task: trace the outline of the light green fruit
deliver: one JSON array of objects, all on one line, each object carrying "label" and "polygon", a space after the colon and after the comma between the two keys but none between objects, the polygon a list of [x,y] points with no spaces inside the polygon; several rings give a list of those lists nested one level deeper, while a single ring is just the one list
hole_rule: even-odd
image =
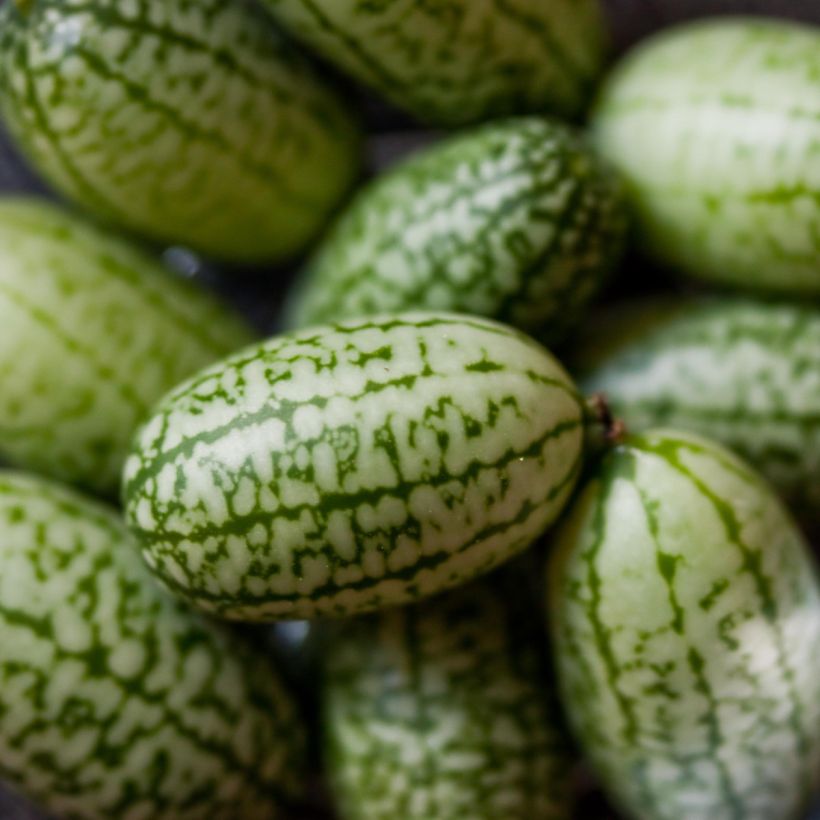
[{"label": "light green fruit", "polygon": [[245,0],[96,0],[8,0],[0,10],[0,108],[6,126],[29,159],[49,183],[102,220],[158,241],[188,246],[206,255],[236,262],[276,261],[302,251],[320,230],[359,172],[359,129],[343,103],[258,9]]},{"label": "light green fruit", "polygon": [[597,148],[624,176],[637,220],[639,238],[645,250],[656,259],[691,276],[743,289],[792,293],[820,293],[820,29],[800,24],[741,17],[695,23],[660,33],[628,55],[603,87],[592,126]]},{"label": "light green fruit", "polygon": [[579,372],[583,389],[605,393],[612,410],[633,432],[660,425],[695,431],[717,440],[736,451],[762,472],[802,518],[817,520],[820,503],[820,311],[815,307],[726,298],[713,298],[708,300],[642,301],[595,316],[594,328],[576,351],[585,364]]},{"label": "light green fruit", "polygon": [[266,5],[280,22],[337,66],[377,90],[396,105],[430,123],[455,126],[515,113],[548,112],[569,116],[577,115],[587,102],[604,62],[606,48],[603,19],[598,0],[504,0],[449,0],[445,3],[420,3],[413,0],[367,3],[350,0],[266,0]]},{"label": "light green fruit", "polygon": [[32,200],[9,198],[0,202],[0,459],[109,495],[115,494],[131,437],[156,400],[186,376],[252,340],[251,330],[231,311],[206,294],[172,275],[139,249],[88,224],[54,206]]},{"label": "light green fruit", "polygon": [[571,817],[573,757],[545,685],[546,675],[540,657],[536,610],[525,605],[516,584],[493,578],[445,594],[427,602],[343,623],[328,636],[323,719],[328,764],[342,818],[346,820],[454,820],[462,818],[494,820],[557,820]]},{"label": "light green fruit", "polygon": [[295,800],[301,791],[305,737],[293,703],[265,657],[254,653],[232,634],[180,608],[156,584],[115,512],[46,480],[6,471],[0,477],[0,777],[61,818],[90,820],[202,820],[219,817],[253,820],[293,817]]},{"label": "light green fruit", "polygon": [[360,194],[320,247],[291,304],[291,323],[297,326],[410,309],[446,310],[488,316],[511,324],[550,344],[564,337],[620,259],[628,221],[619,186],[570,127],[534,117],[496,122],[432,146],[379,178]]},{"label": "light green fruit", "polygon": [[762,820],[798,818],[820,782],[820,585],[804,539],[768,485],[727,450],[695,434],[652,430],[613,449],[595,470],[556,535],[550,570],[551,623],[563,702],[575,734],[608,792],[628,816],[643,820],[677,820],[696,817],[717,820]]},{"label": "light green fruit", "polygon": [[201,372],[167,396],[138,435],[123,478],[126,515],[150,564],[167,585],[199,608],[230,618],[261,620],[350,614],[418,600],[483,574],[529,546],[561,512],[581,469],[586,417],[583,402],[565,371],[546,350],[515,330],[488,320],[442,313],[408,313],[323,326],[276,337]]}]

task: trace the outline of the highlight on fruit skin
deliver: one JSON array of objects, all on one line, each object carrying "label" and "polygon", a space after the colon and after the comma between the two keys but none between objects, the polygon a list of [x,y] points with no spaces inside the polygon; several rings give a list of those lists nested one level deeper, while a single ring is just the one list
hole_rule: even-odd
[{"label": "highlight on fruit skin", "polygon": [[609,796],[626,815],[651,820],[691,817],[741,817],[753,820],[799,816],[820,783],[820,589],[816,566],[803,535],[771,489],[751,468],[723,447],[695,434],[655,429],[633,437],[609,451],[590,475],[552,540],[547,601],[562,702],[576,738]]},{"label": "highlight on fruit skin", "polygon": [[692,23],[663,30],[629,52],[604,83],[590,124],[596,147],[623,176],[634,213],[638,243],[651,258],[680,273],[718,286],[795,296],[820,294],[820,152],[816,151],[820,135],[820,30],[815,26],[761,18],[736,17]]},{"label": "highlight on fruit skin", "polygon": [[23,9],[11,1],[0,6],[0,110],[5,125],[29,161],[51,186],[101,221],[158,243],[186,246],[220,261],[243,264],[272,263],[292,259],[312,242],[355,181],[361,166],[361,127],[344,100],[256,6],[246,0],[98,1],[93,5],[61,0],[25,0]]}]

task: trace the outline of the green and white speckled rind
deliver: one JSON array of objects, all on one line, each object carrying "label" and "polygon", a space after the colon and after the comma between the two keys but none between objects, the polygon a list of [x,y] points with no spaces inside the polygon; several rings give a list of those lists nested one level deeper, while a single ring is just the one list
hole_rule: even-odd
[{"label": "green and white speckled rind", "polygon": [[712,820],[764,820],[796,818],[820,780],[820,587],[805,541],[769,486],[729,451],[693,434],[655,430],[615,448],[598,468],[559,531],[551,561],[551,602],[555,648],[564,706],[584,751],[627,816],[642,820],[705,818]]},{"label": "green and white speckled rind", "polygon": [[380,92],[395,104],[429,123],[454,126],[514,113],[549,112],[565,115],[576,115],[587,102],[603,64],[606,50],[603,20],[598,0],[439,0],[435,3],[420,3],[415,0],[367,3],[356,0],[266,0],[266,4],[280,21],[336,65]]},{"label": "green and white speckled rind", "polygon": [[673,306],[665,302],[637,302],[596,322],[592,345],[599,348],[580,380],[584,390],[605,392],[615,415],[623,419],[632,432],[660,425],[700,432],[732,448],[762,472],[800,515],[817,519],[820,508],[820,309],[735,299],[715,299],[707,301],[684,301]]},{"label": "green and white speckled rind", "polygon": [[46,180],[96,216],[147,237],[168,243],[187,245],[207,255],[240,262],[273,261],[302,250],[320,229],[357,175],[359,164],[359,129],[341,103],[262,14],[244,0],[97,0],[8,0],[0,10],[0,108],[6,125]]},{"label": "green and white speckled rind", "polygon": [[155,401],[185,377],[252,340],[252,332],[238,317],[206,294],[170,274],[145,253],[48,204],[24,199],[3,199],[0,208],[0,456],[10,462],[102,493],[115,494],[132,435]]},{"label": "green and white speckled rind", "polygon": [[524,335],[498,323],[451,314],[408,313],[319,327],[271,339],[208,369],[169,394],[139,434],[125,469],[124,497],[128,522],[143,545],[144,555],[166,584],[193,604],[224,617],[252,620],[344,615],[412,601],[461,583],[489,570],[529,546],[558,515],[574,485],[581,467],[585,416],[583,402],[565,371],[546,350]]},{"label": "green and white speckled rind", "polygon": [[545,687],[546,671],[536,648],[544,641],[536,626],[536,610],[522,605],[519,589],[484,580],[411,607],[398,608],[343,624],[329,636],[323,700],[327,758],[339,809],[344,820],[453,820],[458,817],[473,820],[560,820],[571,816],[573,756]]},{"label": "green and white speckled rind", "polygon": [[646,250],[657,259],[692,276],[749,290],[820,293],[820,29],[783,22],[738,18],[693,24],[661,33],[629,55],[604,87],[592,125],[598,148],[625,177],[637,217],[640,238]]},{"label": "green and white speckled rind", "polygon": [[628,222],[617,182],[598,163],[574,131],[558,123],[533,117],[497,122],[428,149],[377,180],[361,194],[321,247],[293,304],[293,324],[303,325],[409,309],[449,310],[492,317],[518,327],[550,344],[564,336],[620,258]]},{"label": "green and white speckled rind", "polygon": [[291,699],[265,657],[252,653],[234,636],[186,611],[158,588],[116,513],[53,483],[16,473],[0,473],[0,776],[63,819],[204,820],[221,816],[247,820],[293,816],[287,807],[302,789],[303,731]]}]

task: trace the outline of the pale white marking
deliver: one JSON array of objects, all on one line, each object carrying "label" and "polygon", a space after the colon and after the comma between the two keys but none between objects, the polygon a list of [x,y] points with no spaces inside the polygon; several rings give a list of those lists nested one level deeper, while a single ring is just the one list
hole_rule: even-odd
[{"label": "pale white marking", "polygon": [[91,647],[93,637],[87,621],[72,607],[68,605],[62,605],[53,613],[52,624],[56,641],[63,650],[70,652],[81,652],[86,651]]},{"label": "pale white marking", "polygon": [[138,641],[134,639],[129,639],[121,641],[112,651],[109,658],[110,667],[113,673],[121,678],[132,678],[136,676],[142,671],[146,659],[144,646]]},{"label": "pale white marking", "polygon": [[326,527],[326,531],[329,543],[339,557],[345,560],[352,560],[355,555],[356,543],[354,534],[351,525],[348,511],[335,510],[329,515]]}]

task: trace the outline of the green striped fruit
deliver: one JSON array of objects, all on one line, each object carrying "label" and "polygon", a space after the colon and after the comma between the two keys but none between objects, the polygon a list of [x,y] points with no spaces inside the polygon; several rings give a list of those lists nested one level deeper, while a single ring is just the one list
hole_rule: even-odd
[{"label": "green striped fruit", "polygon": [[171,275],[143,252],[42,201],[0,198],[0,385],[0,457],[14,464],[81,485],[97,492],[115,494],[132,435],[156,400],[186,376],[252,340],[252,333],[238,317],[207,295]]},{"label": "green striped fruit", "polygon": [[767,484],[726,449],[694,434],[654,430],[613,449],[601,463],[561,527],[551,559],[550,596],[556,656],[564,704],[575,733],[606,787],[628,816],[644,820],[707,818],[711,820],[764,820],[796,818],[820,780],[820,585],[804,539]]},{"label": "green striped fruit", "polygon": [[660,34],[630,54],[604,87],[592,125],[598,148],[625,177],[644,249],[658,260],[692,276],[737,287],[767,291],[820,293],[820,29],[798,24],[740,18],[686,25]]},{"label": "green striped fruit", "polygon": [[674,305],[661,302],[640,302],[614,313],[598,324],[599,352],[593,355],[581,383],[586,390],[605,392],[614,413],[634,432],[661,424],[698,432],[731,447],[765,475],[800,516],[818,518],[820,494],[820,311],[815,307],[781,305],[737,299],[688,300]]},{"label": "green striped fruit", "polygon": [[204,254],[237,262],[272,261],[300,252],[319,231],[358,173],[359,129],[342,104],[261,13],[244,0],[96,0],[8,0],[0,10],[0,108],[6,124],[30,160],[53,186],[101,219],[158,241],[187,245]]},{"label": "green striped fruit", "polygon": [[410,309],[448,310],[494,317],[552,342],[564,336],[620,257],[627,225],[618,185],[600,165],[570,128],[544,120],[528,118],[494,123],[430,148],[377,180],[361,194],[324,243],[293,304],[293,323],[301,325]]},{"label": "green striped fruit", "polygon": [[342,817],[346,820],[454,820],[459,817],[474,820],[545,820],[569,818],[572,800],[570,771],[573,760],[553,705],[544,691],[545,667],[536,647],[541,643],[535,612],[520,604],[520,591],[495,580],[478,582],[423,603],[343,623],[329,636],[323,692],[326,757]]},{"label": "green striped fruit", "polygon": [[445,4],[398,0],[365,4],[359,0],[265,0],[268,7],[284,25],[342,69],[372,87],[400,107],[427,122],[450,126],[461,125],[507,114],[550,111],[562,115],[577,115],[587,101],[604,61],[606,49],[603,20],[598,0],[503,0],[450,0]]},{"label": "green striped fruit", "polygon": [[582,467],[585,407],[569,377],[549,353],[524,335],[492,321],[439,313],[408,313],[319,327],[274,338],[203,371],[168,395],[138,435],[124,471],[124,498],[129,524],[141,542],[146,559],[166,584],[194,605],[227,618],[262,620],[348,614],[412,601],[462,583],[489,570],[529,546],[560,513]]},{"label": "green striped fruit", "polygon": [[116,513],[55,484],[21,474],[0,471],[0,776],[62,818],[121,818],[125,820],[203,820],[222,816],[250,820],[291,816],[287,808],[299,795],[304,738],[294,705],[264,657],[251,652],[236,637],[180,608],[155,583]]}]

